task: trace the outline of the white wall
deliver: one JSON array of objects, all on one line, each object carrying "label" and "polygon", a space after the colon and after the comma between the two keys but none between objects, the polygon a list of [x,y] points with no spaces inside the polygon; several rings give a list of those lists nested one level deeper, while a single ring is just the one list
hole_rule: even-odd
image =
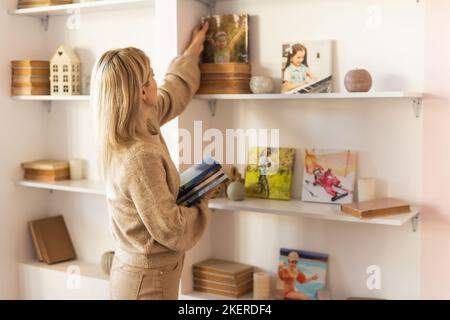
[{"label": "white wall", "polygon": [[[373,91],[423,90],[423,3],[406,0],[391,1],[347,0],[336,1],[292,0],[275,1],[263,0],[231,0],[218,2],[217,13],[247,13],[251,14],[250,29],[250,51],[253,74],[269,75],[277,79],[279,88],[282,43],[305,40],[335,39],[335,91],[346,91],[342,84],[346,71],[356,67],[369,69],[374,79]],[[223,131],[228,128],[253,128],[280,129],[281,146],[297,148],[293,191],[294,198],[300,198],[302,171],[302,150],[306,147],[355,149],[359,153],[358,168],[359,176],[378,178],[378,195],[402,197],[418,204],[421,199],[421,164],[422,119],[415,118],[411,101],[388,100],[363,100],[282,102],[276,101],[219,102],[217,112],[210,125]],[[211,255],[220,258],[231,259],[254,265],[275,275],[279,248],[284,247],[322,252],[330,254],[329,285],[333,298],[360,296],[392,298],[420,298],[420,231],[413,234],[410,223],[400,228],[318,221],[247,213],[216,212],[209,232],[213,235]],[[373,264],[380,266],[382,273],[382,290],[369,291],[366,287],[366,268]],[[380,23],[372,19],[371,12],[380,13]],[[183,115],[182,119],[191,119],[190,115]],[[191,105],[190,113],[195,113]]]},{"label": "white wall", "polygon": [[40,102],[19,102],[11,100],[10,96],[11,74],[10,60],[32,59],[37,60],[46,58],[44,39],[39,20],[9,16],[6,11],[12,9],[18,4],[15,0],[0,1],[0,38],[2,45],[0,52],[0,143],[2,147],[0,153],[0,250],[1,254],[0,265],[0,299],[13,299],[18,297],[18,277],[16,261],[30,258],[33,254],[26,222],[46,213],[46,206],[47,194],[38,193],[16,186],[15,183],[21,176],[20,162],[37,159],[45,155],[47,138],[46,127],[48,123],[47,112]]}]

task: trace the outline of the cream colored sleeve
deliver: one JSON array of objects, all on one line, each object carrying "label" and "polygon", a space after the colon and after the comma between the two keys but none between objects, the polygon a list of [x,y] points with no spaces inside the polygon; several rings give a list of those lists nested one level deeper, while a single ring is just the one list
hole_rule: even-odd
[{"label": "cream colored sleeve", "polygon": [[143,152],[131,158],[129,167],[131,174],[129,178],[128,187],[129,195],[136,208],[141,219],[146,227],[152,238],[160,244],[174,251],[185,251],[193,247],[198,241],[206,229],[210,216],[209,210],[205,201],[201,202],[195,206],[189,208],[177,205],[176,200],[169,189],[163,159],[152,153]]},{"label": "cream colored sleeve", "polygon": [[157,114],[158,112],[159,125],[161,126],[181,114],[185,109],[198,89],[200,84],[200,80],[199,57],[192,54],[184,54],[175,58],[171,63],[165,77],[164,82],[158,89]]}]

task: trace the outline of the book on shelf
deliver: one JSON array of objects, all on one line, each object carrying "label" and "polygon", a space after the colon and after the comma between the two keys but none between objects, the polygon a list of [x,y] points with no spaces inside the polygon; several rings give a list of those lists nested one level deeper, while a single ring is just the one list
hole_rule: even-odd
[{"label": "book on shelf", "polygon": [[381,199],[359,202],[351,203],[352,204],[341,205],[341,211],[359,218],[370,218],[389,215],[393,215],[405,213],[409,213],[411,209],[409,203],[398,199],[392,198],[385,198]]},{"label": "book on shelf", "polygon": [[196,202],[200,200],[207,194],[215,189],[230,178],[223,172],[222,166],[210,157],[206,157],[202,162],[191,167],[185,171],[180,176],[180,188],[177,199],[177,204],[189,207],[193,205]]},{"label": "book on shelf", "polygon": [[38,260],[50,264],[76,259],[76,253],[65,223],[62,215],[53,217],[31,221],[28,224],[35,248]]}]

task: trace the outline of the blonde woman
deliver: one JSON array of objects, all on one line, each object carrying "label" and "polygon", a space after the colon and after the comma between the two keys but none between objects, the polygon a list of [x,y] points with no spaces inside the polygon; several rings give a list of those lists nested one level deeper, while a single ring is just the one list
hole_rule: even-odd
[{"label": "blonde woman", "polygon": [[157,89],[149,59],[141,50],[134,48],[111,50],[102,55],[93,71],[93,92],[96,111],[100,162],[107,184],[107,201],[111,219],[112,233],[117,244],[110,278],[112,299],[177,299],[185,251],[193,247],[202,235],[209,221],[208,200],[204,199],[192,208],[177,206],[176,201],[179,185],[179,174],[169,155],[168,149],[160,131],[160,126],[182,113],[198,88],[200,75],[198,63],[208,25],[206,24],[195,29],[192,42],[183,54],[174,59],[169,68],[163,85]]}]

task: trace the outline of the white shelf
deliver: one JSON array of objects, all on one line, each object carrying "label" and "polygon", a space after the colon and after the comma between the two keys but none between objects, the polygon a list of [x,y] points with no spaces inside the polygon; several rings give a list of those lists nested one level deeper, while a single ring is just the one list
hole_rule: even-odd
[{"label": "white shelf", "polygon": [[59,96],[43,95],[45,96],[39,95],[30,95],[28,96],[12,96],[10,97],[14,100],[23,101],[50,101],[48,102],[55,101],[88,101],[90,100],[90,96],[85,95],[73,96]]},{"label": "white shelf", "polygon": [[[402,226],[409,221],[416,218],[419,214],[419,209],[413,207],[410,213],[367,219],[360,219],[341,212],[339,205],[302,202],[298,200],[285,201],[251,198],[242,201],[231,201],[225,198],[219,198],[217,199],[211,199],[209,203],[209,208],[223,210],[252,212],[284,216],[292,216],[323,220],[382,225],[393,226]],[[82,180],[71,180],[55,182],[41,182],[21,180],[18,185],[25,187],[49,190],[98,195],[106,196],[105,186],[103,181]]]},{"label": "white shelf", "polygon": [[110,299],[110,291],[109,276],[102,271],[100,265],[77,260],[50,265],[36,261],[29,261],[18,264],[19,274],[19,289],[21,298],[28,300],[103,300]]},{"label": "white shelf", "polygon": [[99,265],[78,260],[70,261],[48,265],[44,263],[36,261],[31,261],[20,263],[23,266],[38,268],[38,269],[45,270],[67,273],[70,266],[74,266],[79,267],[80,272],[80,276],[83,277],[109,281],[109,276],[102,271],[100,265]]},{"label": "white shelf", "polygon": [[211,199],[209,205],[211,209],[252,212],[263,213],[282,216],[291,216],[308,218],[322,220],[326,220],[347,222],[393,226],[401,226],[418,216],[419,212],[418,208],[413,208],[410,213],[367,219],[360,219],[341,212],[339,205],[313,203],[309,203],[296,200],[288,201],[284,201],[261,199],[247,199],[243,201],[233,201],[223,198]]},{"label": "white shelf", "polygon": [[141,8],[154,6],[154,0],[103,0],[99,1],[95,1],[82,3],[76,3],[63,5],[45,6],[39,7],[10,10],[8,14],[15,15],[42,17],[57,15],[66,15],[73,14],[73,10],[80,10],[81,14],[92,12],[97,12],[110,10],[129,9]]},{"label": "white shelf", "polygon": [[308,94],[210,94],[196,95],[194,99],[203,100],[302,100],[325,99],[369,99],[392,98],[423,99],[423,93],[415,92],[394,92],[377,92],[355,93],[330,93]]},{"label": "white shelf", "polygon": [[81,193],[97,195],[106,195],[105,189],[105,185],[103,181],[83,180],[67,180],[55,182],[42,182],[22,180],[17,183],[17,185],[25,187],[43,189],[54,191],[61,191],[77,193]]}]

